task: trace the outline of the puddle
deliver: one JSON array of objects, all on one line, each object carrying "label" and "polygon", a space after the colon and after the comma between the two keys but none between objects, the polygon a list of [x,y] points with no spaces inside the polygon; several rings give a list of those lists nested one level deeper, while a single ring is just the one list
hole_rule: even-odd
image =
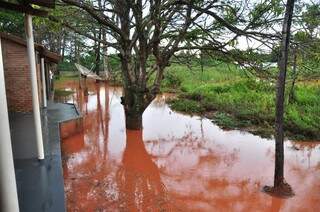
[{"label": "puddle", "polygon": [[189,116],[172,111],[165,102],[167,95],[161,95],[148,107],[143,116],[143,131],[130,131],[125,129],[124,111],[120,102],[121,88],[107,86],[103,83],[98,84],[87,80],[88,95],[84,95],[83,90],[79,89],[78,81],[68,81],[62,86],[75,92],[67,101],[77,104],[83,115],[84,132],[63,140],[62,147],[66,197],[68,211],[203,211],[320,211],[320,142],[307,142],[301,143],[289,141],[285,141],[285,175],[288,182],[293,188],[296,194],[292,199],[280,199],[261,192],[261,188],[265,185],[272,185],[274,169],[274,141],[236,130],[224,131],[207,119],[196,116]]}]

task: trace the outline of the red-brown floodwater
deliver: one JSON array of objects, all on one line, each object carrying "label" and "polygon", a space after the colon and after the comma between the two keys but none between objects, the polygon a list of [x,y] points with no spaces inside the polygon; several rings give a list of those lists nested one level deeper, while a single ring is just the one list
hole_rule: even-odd
[{"label": "red-brown floodwater", "polygon": [[89,96],[85,96],[83,90],[79,89],[78,81],[68,81],[62,87],[75,91],[74,96],[67,101],[76,103],[83,114],[84,132],[63,140],[62,147],[66,197],[68,211],[226,211],[320,211],[320,142],[304,143],[285,141],[285,175],[288,182],[293,188],[296,194],[293,198],[285,199],[275,198],[260,191],[264,185],[272,185],[274,169],[274,141],[236,130],[226,131],[221,129],[209,120],[201,117],[185,115],[172,111],[165,102],[169,95],[161,95],[148,107],[143,116],[143,131],[130,131],[125,129],[124,111],[120,102],[121,88],[107,86],[103,83],[87,82]]}]

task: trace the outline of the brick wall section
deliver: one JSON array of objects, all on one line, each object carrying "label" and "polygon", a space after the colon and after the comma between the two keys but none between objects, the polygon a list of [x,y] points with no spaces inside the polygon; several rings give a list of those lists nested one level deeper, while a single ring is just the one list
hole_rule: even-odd
[{"label": "brick wall section", "polygon": [[[27,49],[26,47],[5,39],[2,39],[3,56],[6,91],[7,98],[8,104],[8,110],[16,112],[32,112],[32,101],[31,80],[29,67],[28,62]],[[40,71],[40,67],[37,63],[37,68],[38,88],[40,104],[41,106],[41,90]]]}]

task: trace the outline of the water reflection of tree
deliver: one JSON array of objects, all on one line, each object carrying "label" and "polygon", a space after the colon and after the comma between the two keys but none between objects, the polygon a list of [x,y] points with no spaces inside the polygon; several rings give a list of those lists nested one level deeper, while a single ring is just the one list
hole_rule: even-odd
[{"label": "water reflection of tree", "polygon": [[[311,162],[313,157],[314,159],[313,155],[317,155],[318,154],[317,147],[320,146],[318,142],[313,142],[315,143],[309,142],[294,142],[292,141],[290,142],[291,146],[291,151],[295,151],[296,153],[296,158],[297,162],[300,158],[305,158],[305,156],[304,154],[308,154],[306,155],[308,162],[308,168],[311,168]],[[303,154],[303,156],[299,156],[299,154]]]},{"label": "water reflection of tree", "polygon": [[145,147],[142,136],[142,131],[137,131],[127,130],[127,141],[122,160],[122,164],[117,173],[117,182],[120,193],[119,199],[121,207],[125,210],[134,211],[157,211],[166,210],[169,208],[169,204],[166,190],[164,185],[161,180],[159,170],[156,164],[152,160]]},{"label": "water reflection of tree", "polygon": [[[88,99],[82,89],[77,89],[77,101],[79,106],[83,109],[82,114],[84,114],[84,127],[85,129],[83,137],[84,141],[84,146],[80,149],[72,149],[72,152],[66,152],[64,148],[64,162],[65,184],[66,194],[68,202],[67,206],[68,210],[95,211],[99,211],[103,208],[107,208],[110,206],[112,199],[106,192],[106,187],[110,186],[110,174],[112,171],[111,164],[108,157],[108,137],[109,107],[109,93],[108,88],[105,88],[105,99],[100,90],[103,85],[88,80],[88,87],[91,93],[90,100],[97,99],[96,104],[94,110],[87,111],[87,107]],[[78,138],[74,137],[75,142],[79,142]],[[88,201],[80,201],[84,199]]]},{"label": "water reflection of tree", "polygon": [[[216,162],[217,163],[222,163],[229,167],[239,160],[239,149],[235,148],[233,150],[231,153],[224,149],[222,145],[214,144],[207,140],[202,137],[201,138],[194,136],[193,132],[188,132],[182,138],[169,137],[165,139],[160,139],[147,141],[148,146],[150,147],[151,153],[154,157],[158,159],[163,158],[168,158],[178,152],[185,151],[187,151],[189,155],[194,155],[198,156],[199,160],[197,161],[202,162],[202,158],[206,158]],[[169,148],[161,148],[168,150],[164,153],[154,152],[160,149],[159,146],[163,146],[167,144]]]},{"label": "water reflection of tree", "polygon": [[105,135],[105,130],[104,132],[105,127],[104,126],[105,124],[103,119],[103,115],[101,102],[100,93],[100,84],[98,83],[95,84],[96,89],[97,103],[97,119],[99,124],[100,122],[101,127],[101,131],[103,135],[104,137]]},{"label": "water reflection of tree", "polygon": [[104,130],[105,133],[104,134],[105,154],[105,160],[107,156],[107,150],[108,146],[107,144],[109,132],[109,124],[110,120],[109,111],[110,110],[109,103],[109,86],[106,82],[104,86],[105,92],[105,122],[106,122]]},{"label": "water reflection of tree", "polygon": [[[199,211],[204,210],[198,205],[207,205],[206,211],[238,211],[240,205],[244,211],[257,211],[261,210],[261,206],[269,207],[269,202],[266,202],[265,196],[256,191],[260,186],[260,180],[236,173],[239,168],[237,164],[240,160],[239,149],[235,148],[231,150],[226,149],[221,145],[211,143],[212,141],[203,139],[202,136],[198,137],[189,132],[180,138],[172,137],[160,140],[146,141],[147,148],[154,160],[159,160],[164,168],[160,169],[162,175],[171,186],[168,192],[181,211],[187,211],[191,209],[195,211]],[[183,159],[186,152],[188,158],[198,158],[189,162]],[[168,144],[168,149],[163,146]]]}]

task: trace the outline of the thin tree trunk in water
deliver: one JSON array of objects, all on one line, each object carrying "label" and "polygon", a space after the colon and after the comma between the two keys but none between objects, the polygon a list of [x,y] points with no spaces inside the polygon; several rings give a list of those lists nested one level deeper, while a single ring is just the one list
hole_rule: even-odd
[{"label": "thin tree trunk in water", "polygon": [[[100,42],[96,42],[95,53],[96,58],[95,61],[95,72],[98,76],[99,75],[100,65],[100,44],[101,46]],[[100,27],[98,35],[98,39],[101,40],[101,29]]]},{"label": "thin tree trunk in water", "polygon": [[74,42],[75,48],[74,47],[75,51],[75,59],[76,63],[80,63],[80,49],[79,42],[76,34],[75,36]]},{"label": "thin tree trunk in water", "polygon": [[[99,41],[97,42],[96,51],[96,59],[95,63],[96,63],[95,71],[98,76],[99,76],[100,72],[100,65],[101,57],[100,59],[101,53],[100,55],[101,46],[101,42]],[[102,31],[102,27],[103,26],[99,25],[98,38],[100,41],[102,37],[102,33],[104,33],[104,31]],[[103,10],[102,3],[102,1],[100,0],[98,0],[98,4],[99,10]]]},{"label": "thin tree trunk in water", "polygon": [[77,46],[76,37],[74,37],[74,42],[73,40],[74,46],[74,53],[73,58],[74,56],[73,60],[78,63],[80,61],[77,61]]},{"label": "thin tree trunk in water", "polygon": [[63,35],[62,39],[63,39],[62,43],[61,54],[61,60],[63,63],[65,55],[66,40],[66,34],[64,31]]},{"label": "thin tree trunk in water", "polygon": [[294,89],[295,83],[297,76],[297,54],[296,49],[294,49],[294,53],[292,54],[294,54],[293,67],[293,77],[291,86],[289,94],[289,103],[292,103],[295,99],[295,91]]},{"label": "thin tree trunk in water", "polygon": [[289,184],[286,183],[284,177],[284,111],[285,89],[286,75],[287,69],[288,53],[290,38],[290,31],[291,27],[294,4],[294,0],[288,0],[286,6],[286,10],[284,19],[282,32],[281,51],[280,57],[278,62],[279,72],[278,80],[277,85],[276,102],[275,133],[275,163],[274,184],[273,188],[266,186],[264,190],[278,195],[285,196],[292,196],[293,192]]},{"label": "thin tree trunk in water", "polygon": [[204,67],[203,62],[201,57],[201,70],[202,76],[204,71]]},{"label": "thin tree trunk in water", "polygon": [[[110,72],[109,64],[108,59],[108,46],[105,44],[103,44],[103,69],[105,76],[106,79],[109,80]],[[102,29],[102,38],[103,40],[107,40],[106,37],[106,33],[104,29]]]},{"label": "thin tree trunk in water", "polygon": [[200,53],[200,58],[201,72],[201,77],[203,81],[204,64],[203,63],[203,56],[202,49]]}]

